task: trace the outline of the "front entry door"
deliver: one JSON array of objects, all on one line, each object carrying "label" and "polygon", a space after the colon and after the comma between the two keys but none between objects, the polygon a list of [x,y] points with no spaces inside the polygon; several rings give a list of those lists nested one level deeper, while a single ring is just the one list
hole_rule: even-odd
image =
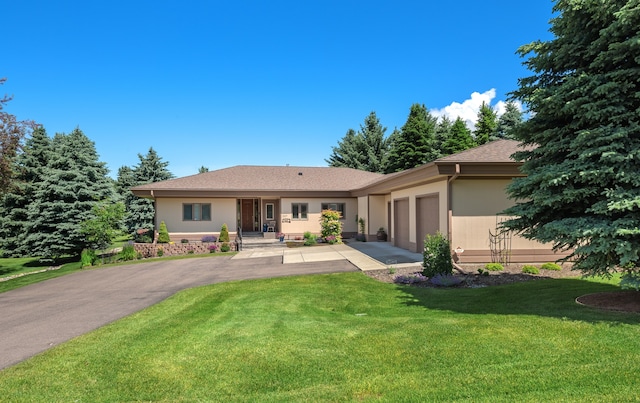
[{"label": "front entry door", "polygon": [[243,232],[253,232],[258,230],[255,227],[255,206],[255,199],[241,199],[241,227]]}]

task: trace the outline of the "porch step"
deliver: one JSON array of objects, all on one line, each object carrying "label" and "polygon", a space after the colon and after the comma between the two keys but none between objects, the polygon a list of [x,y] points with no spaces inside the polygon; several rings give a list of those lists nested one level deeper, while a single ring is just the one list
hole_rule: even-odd
[{"label": "porch step", "polygon": [[282,248],[286,247],[286,243],[282,243],[277,239],[266,239],[261,237],[257,237],[249,236],[251,237],[244,236],[242,240],[242,244],[243,250],[249,249],[270,248]]}]

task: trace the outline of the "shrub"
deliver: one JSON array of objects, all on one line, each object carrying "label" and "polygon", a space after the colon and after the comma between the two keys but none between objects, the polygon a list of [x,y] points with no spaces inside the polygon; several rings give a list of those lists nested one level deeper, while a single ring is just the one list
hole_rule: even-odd
[{"label": "shrub", "polygon": [[640,272],[636,271],[628,270],[621,276],[620,288],[627,290],[633,290],[640,291]]},{"label": "shrub", "polygon": [[485,265],[485,269],[488,271],[503,271],[504,269],[503,265],[499,263],[489,263]]},{"label": "shrub", "polygon": [[489,271],[482,268],[478,268],[477,270],[479,274],[480,275],[487,276],[489,275]]},{"label": "shrub", "polygon": [[219,239],[220,242],[228,242],[230,241],[228,228],[227,224],[223,224],[221,228]]},{"label": "shrub", "polygon": [[306,231],[305,233],[304,231],[303,238],[306,239],[310,239],[312,237],[312,233],[308,231]]},{"label": "shrub", "polygon": [[449,287],[458,285],[462,283],[463,279],[452,274],[438,274],[433,277],[430,280],[431,283],[438,286]]},{"label": "shrub", "polygon": [[157,250],[157,255],[158,257],[162,257],[164,253],[162,246],[161,248],[160,246]]},{"label": "shrub", "polygon": [[341,233],[342,235],[342,223],[340,220],[340,214],[338,211],[328,210],[322,210],[320,219],[321,227],[321,237],[325,239],[328,243],[333,244],[342,242]]},{"label": "shrub", "polygon": [[210,244],[208,248],[210,252],[211,253],[215,253],[217,251],[218,247],[218,245],[214,244],[211,245]]},{"label": "shrub", "polygon": [[98,259],[96,252],[94,250],[86,249],[81,252],[81,267],[86,267],[91,266],[97,263]]},{"label": "shrub", "polygon": [[449,241],[439,231],[434,235],[427,235],[425,238],[425,243],[423,255],[423,274],[427,277],[433,277],[438,274],[451,274],[453,271],[453,266]]},{"label": "shrub", "polygon": [[223,252],[228,252],[230,251],[230,247],[229,243],[225,242],[221,244],[220,251]]},{"label": "shrub", "polygon": [[196,252],[192,249],[190,249],[186,252],[189,254],[193,254]]},{"label": "shrub", "polygon": [[126,261],[135,260],[137,257],[137,253],[132,243],[128,242],[130,243],[125,244],[122,249],[119,255],[120,259],[124,261]]},{"label": "shrub", "polygon": [[555,263],[547,262],[541,266],[541,269],[546,270],[550,270],[559,271],[562,269],[561,266]]},{"label": "shrub", "polygon": [[159,229],[159,233],[157,242],[160,243],[169,243],[170,239],[167,227],[164,221],[161,221]]},{"label": "shrub", "polygon": [[308,232],[307,231],[304,235],[304,245],[307,246],[311,246],[316,244],[317,243],[316,238],[317,238],[316,235],[314,235]]},{"label": "shrub", "polygon": [[216,242],[217,240],[217,238],[215,236],[211,235],[206,235],[201,238],[201,242],[205,242],[209,243],[212,242]]},{"label": "shrub", "polygon": [[423,282],[427,281],[427,277],[419,273],[415,273],[417,274],[399,275],[394,278],[394,282],[396,283],[405,284],[411,284]]},{"label": "shrub", "polygon": [[523,273],[534,274],[539,274],[539,270],[537,267],[530,265],[525,265],[522,267],[522,271]]},{"label": "shrub", "polygon": [[181,243],[185,244],[190,242],[189,241],[188,239],[187,239],[181,239]]}]

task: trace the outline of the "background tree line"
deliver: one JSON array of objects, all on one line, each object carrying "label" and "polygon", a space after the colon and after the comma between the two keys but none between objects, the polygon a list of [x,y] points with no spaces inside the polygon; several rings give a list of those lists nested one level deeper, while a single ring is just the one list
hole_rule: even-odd
[{"label": "background tree line", "polygon": [[523,121],[522,113],[514,102],[508,102],[504,114],[498,117],[496,111],[484,102],[479,110],[474,131],[469,130],[461,118],[452,121],[446,117],[439,119],[431,114],[424,105],[416,103],[411,106],[406,123],[399,129],[394,129],[390,136],[385,136],[387,128],[382,125],[374,111],[365,118],[358,131],[349,128],[345,135],[332,150],[331,156],[325,160],[331,167],[346,167],[373,172],[384,173],[398,172],[428,163],[444,156],[456,153],[496,139],[513,138],[514,129]]},{"label": "background tree line", "polygon": [[[134,235],[139,229],[153,230],[154,209],[151,200],[136,198],[129,189],[137,185],[168,179],[174,176],[167,170],[168,162],[164,162],[151,147],[146,155],[138,154],[140,162],[134,167],[120,167],[116,181],[108,176],[108,170],[105,163],[100,161],[94,144],[78,127],[69,134],[59,133],[50,138],[44,128],[31,122],[19,122],[10,114],[4,112],[0,117],[1,163],[2,186],[0,190],[0,255],[7,257],[35,256],[45,260],[54,260],[64,256],[78,256],[84,248],[101,249],[109,246],[110,240],[118,233]],[[9,101],[5,96],[0,105]]]}]

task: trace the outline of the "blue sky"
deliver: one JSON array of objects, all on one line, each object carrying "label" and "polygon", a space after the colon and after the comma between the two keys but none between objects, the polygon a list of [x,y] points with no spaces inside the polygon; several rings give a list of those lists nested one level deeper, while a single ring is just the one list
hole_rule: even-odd
[{"label": "blue sky", "polygon": [[420,102],[436,113],[472,119],[482,99],[497,107],[516,86],[518,78],[530,75],[515,52],[519,46],[539,39],[548,41],[552,0],[528,2],[505,0],[433,2],[427,1],[232,1],[40,1],[7,1],[2,8],[4,39],[0,62],[0,77],[8,78],[0,93],[15,96],[5,109],[21,119],[32,119],[44,125],[50,135],[79,127],[95,144],[101,160],[107,163],[114,177],[119,166],[137,164],[138,156],[153,146],[176,176],[195,174],[201,165],[213,170],[234,165],[271,165],[326,166],[325,160],[349,128],[358,129],[370,111],[375,111],[388,133],[405,123],[411,104]]}]

